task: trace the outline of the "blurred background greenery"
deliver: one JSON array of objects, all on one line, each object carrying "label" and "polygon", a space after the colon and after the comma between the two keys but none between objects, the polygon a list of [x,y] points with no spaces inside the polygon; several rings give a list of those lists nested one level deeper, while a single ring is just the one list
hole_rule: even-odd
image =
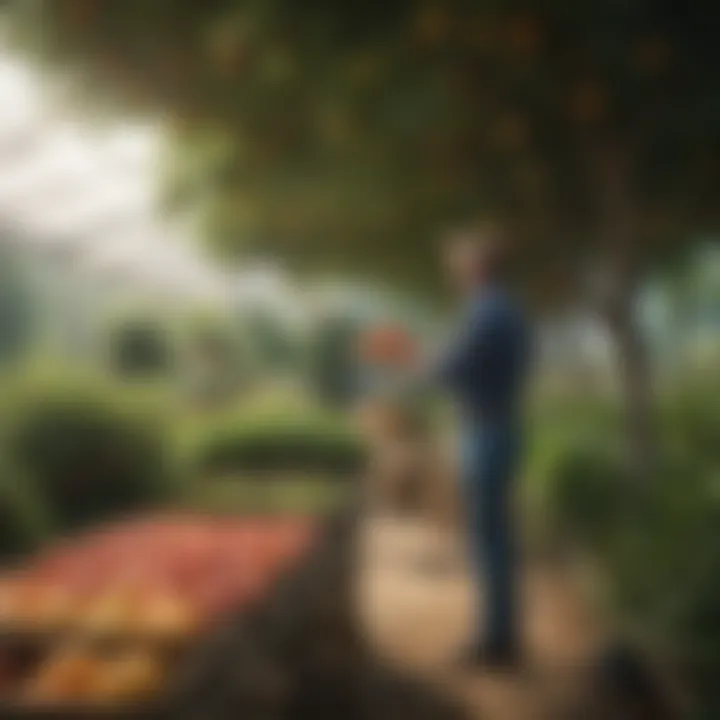
[{"label": "blurred background greenery", "polygon": [[[585,553],[599,570],[604,613],[679,667],[713,718],[720,709],[720,453],[720,258],[716,250],[720,169],[720,51],[716,40],[720,5],[663,1],[585,2],[504,0],[342,3],[280,0],[57,0],[6,4],[0,84],[4,107],[24,108],[1,126],[7,181],[0,184],[0,364],[0,550],[10,560],[71,529],[146,505],[173,503],[245,511],[325,506],[351,494],[369,451],[354,430],[350,411],[374,370],[358,360],[356,342],[368,328],[390,325],[430,345],[445,327],[447,310],[436,262],[436,237],[449,224],[487,213],[506,221],[516,242],[520,285],[538,322],[538,362],[530,419],[532,437],[524,495],[538,542],[552,540]],[[93,151],[110,137],[135,137],[150,126],[150,151],[132,172],[115,168],[109,184],[109,155]],[[72,196],[93,205],[93,186],[106,184],[116,204],[94,213],[62,215],[71,178],[81,183]],[[58,137],[74,159],[89,157],[96,164],[76,177],[67,156],[50,182]],[[116,198],[139,186],[142,210]]]}]

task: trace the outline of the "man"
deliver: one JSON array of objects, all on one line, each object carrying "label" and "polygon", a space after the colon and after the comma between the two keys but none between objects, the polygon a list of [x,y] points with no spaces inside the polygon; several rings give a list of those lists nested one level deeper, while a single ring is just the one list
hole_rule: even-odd
[{"label": "man", "polygon": [[[507,256],[499,226],[487,224],[479,228],[453,235],[445,245],[445,262],[451,279],[467,303],[467,311],[458,336],[433,370],[434,377],[454,394],[461,412],[462,494],[468,514],[471,559],[478,586],[486,598],[485,618],[478,621],[478,633],[463,659],[465,663],[499,669],[513,669],[520,661],[518,570],[511,506],[515,479],[518,474],[522,447],[522,403],[530,346],[529,330],[522,312],[506,285]],[[484,626],[484,640],[479,634]]]}]

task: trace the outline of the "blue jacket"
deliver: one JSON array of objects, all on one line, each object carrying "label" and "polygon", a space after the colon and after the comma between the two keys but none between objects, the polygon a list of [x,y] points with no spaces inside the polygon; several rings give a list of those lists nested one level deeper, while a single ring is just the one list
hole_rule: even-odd
[{"label": "blue jacket", "polygon": [[466,316],[457,335],[436,369],[438,378],[455,396],[467,420],[485,424],[499,422],[517,422],[529,364],[531,344],[529,328],[522,310],[504,288],[490,287],[482,290],[470,301]]}]

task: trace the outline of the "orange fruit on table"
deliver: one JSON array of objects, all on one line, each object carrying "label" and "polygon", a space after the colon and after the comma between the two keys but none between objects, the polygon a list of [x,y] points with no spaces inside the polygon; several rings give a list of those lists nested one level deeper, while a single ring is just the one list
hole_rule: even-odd
[{"label": "orange fruit on table", "polygon": [[97,658],[82,647],[65,648],[49,658],[40,668],[37,674],[27,685],[24,690],[25,697],[32,702],[47,703],[82,699],[92,694],[100,676],[100,664]]},{"label": "orange fruit on table", "polygon": [[133,626],[133,620],[137,610],[137,592],[126,588],[117,588],[108,591],[100,595],[92,602],[84,619],[83,626],[84,630],[93,634],[114,636],[127,634]]},{"label": "orange fruit on table", "polygon": [[0,590],[0,624],[17,629],[39,629],[45,623],[52,624],[51,619],[59,621],[62,616],[69,616],[69,604],[65,596],[55,585],[28,578],[14,580],[4,584]]},{"label": "orange fruit on table", "polygon": [[224,614],[240,611],[255,600],[261,598],[267,587],[267,578],[256,571],[241,569],[233,575],[217,576],[212,578],[194,594],[193,603],[205,621],[211,621]]},{"label": "orange fruit on table", "polygon": [[27,621],[39,630],[45,630],[49,631],[58,630],[73,626],[81,620],[83,611],[81,597],[69,587],[55,583],[38,588],[38,598],[36,603],[30,610]]},{"label": "orange fruit on table", "polygon": [[138,605],[129,621],[129,628],[133,633],[168,639],[188,637],[196,631],[198,626],[198,612],[190,603],[173,594],[165,593],[149,593]]},{"label": "orange fruit on table", "polygon": [[162,686],[165,678],[165,669],[163,665],[158,659],[148,652],[138,652],[103,661],[99,666],[96,678],[91,687],[89,698],[98,700],[111,701],[122,701],[143,698],[158,692]]},{"label": "orange fruit on table", "polygon": [[17,615],[21,607],[23,588],[23,583],[18,580],[4,580],[0,586],[0,624],[5,625],[18,621]]}]

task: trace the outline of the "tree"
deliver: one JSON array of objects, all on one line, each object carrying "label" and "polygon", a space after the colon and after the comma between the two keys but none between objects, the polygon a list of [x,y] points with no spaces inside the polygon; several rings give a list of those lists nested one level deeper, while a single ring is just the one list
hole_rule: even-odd
[{"label": "tree", "polygon": [[383,269],[388,275],[427,284],[432,272],[433,236],[441,224],[484,209],[511,221],[527,269],[545,293],[578,286],[578,267],[602,269],[601,311],[619,347],[635,459],[640,463],[652,455],[651,398],[647,358],[633,310],[638,288],[646,272],[685,249],[690,238],[717,225],[716,198],[720,183],[720,53],[715,36],[720,10],[716,3],[673,0],[543,0],[456,0],[425,2],[375,0],[350,6],[325,0],[267,0],[160,1],[58,0],[39,4],[43,22],[26,15],[22,24],[51,58],[67,57],[95,87],[113,86],[138,106],[170,110],[179,156],[171,194],[177,201],[202,190],[211,235],[222,249],[254,249],[247,239],[290,260],[345,266],[358,273]]}]

